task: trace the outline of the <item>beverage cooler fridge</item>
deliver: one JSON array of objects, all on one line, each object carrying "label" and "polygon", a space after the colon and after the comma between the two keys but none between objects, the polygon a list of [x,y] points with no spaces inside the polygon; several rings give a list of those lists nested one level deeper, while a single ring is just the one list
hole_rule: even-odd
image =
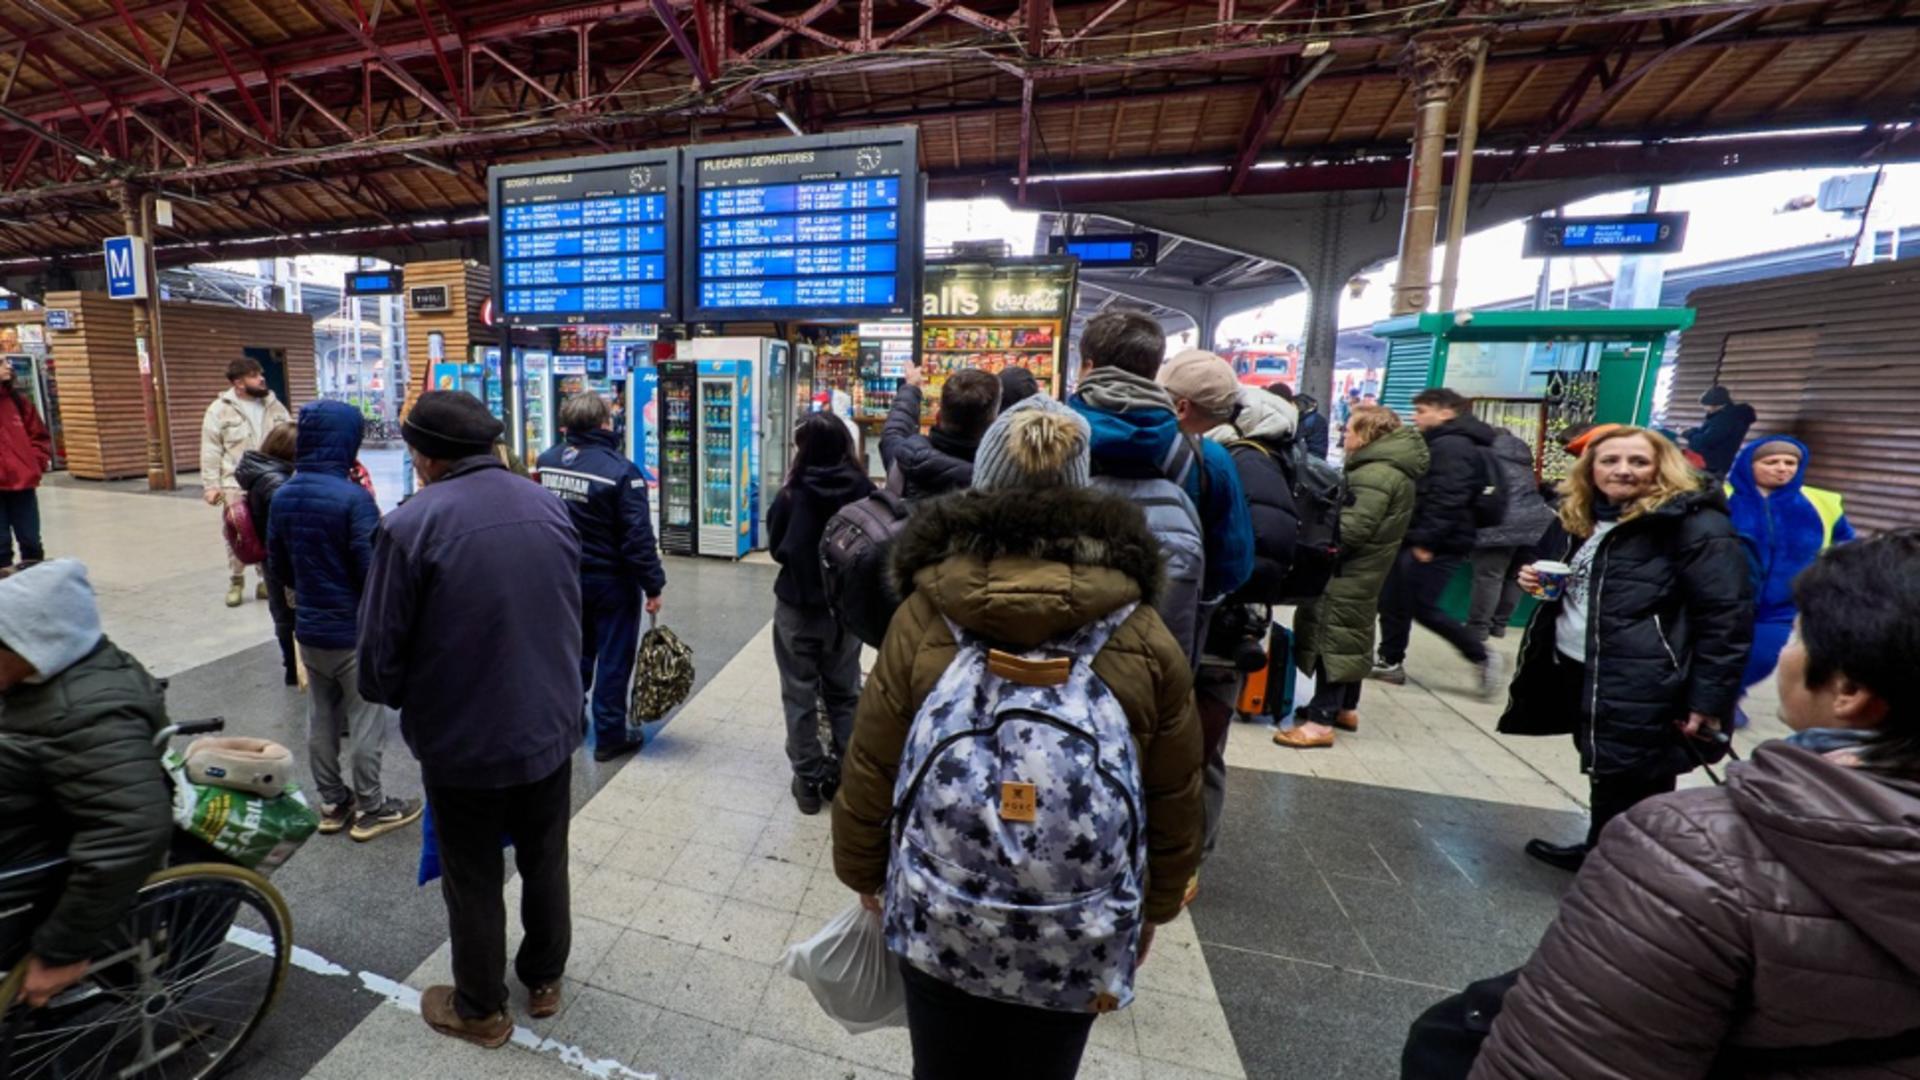
[{"label": "beverage cooler fridge", "polygon": [[751,550],[755,520],[755,486],[752,467],[753,367],[743,361],[698,361],[696,408],[698,439],[699,524],[697,554],[737,559]]},{"label": "beverage cooler fridge", "polygon": [[683,361],[661,361],[657,366],[658,418],[657,427],[660,468],[659,511],[659,540],[663,551],[670,554],[695,555],[697,506],[695,408],[697,392],[697,364]]},{"label": "beverage cooler fridge", "polygon": [[702,361],[664,361],[659,364],[662,549],[668,552],[740,559],[751,549],[755,510],[751,459],[752,367],[747,362],[706,360]]},{"label": "beverage cooler fridge", "polygon": [[551,352],[529,349],[520,352],[522,401],[524,406],[526,459],[531,461],[554,444],[554,424],[551,376]]}]

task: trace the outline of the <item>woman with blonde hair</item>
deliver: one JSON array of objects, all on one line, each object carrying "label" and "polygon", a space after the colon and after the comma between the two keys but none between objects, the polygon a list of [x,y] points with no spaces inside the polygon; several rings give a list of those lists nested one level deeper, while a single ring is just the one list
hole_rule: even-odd
[{"label": "woman with blonde hair", "polygon": [[1300,671],[1315,676],[1315,691],[1309,703],[1296,710],[1296,724],[1275,731],[1275,744],[1301,749],[1331,747],[1337,730],[1356,731],[1360,722],[1357,710],[1362,684],[1373,666],[1375,624],[1379,598],[1413,516],[1416,483],[1428,470],[1430,458],[1425,439],[1384,406],[1355,406],[1344,429],[1344,465],[1351,502],[1341,513],[1340,566],[1322,595],[1297,609],[1293,657]]},{"label": "woman with blonde hair", "polygon": [[1724,752],[1725,729],[1739,697],[1752,634],[1752,600],[1747,561],[1718,484],[1691,469],[1675,443],[1642,427],[1622,426],[1594,436],[1563,483],[1557,520],[1541,542],[1540,557],[1570,566],[1558,595],[1545,597],[1537,562],[1519,572],[1520,585],[1544,599],[1531,619],[1500,731],[1505,734],[1572,734],[1590,784],[1590,826],[1584,842],[1565,846],[1532,839],[1526,853],[1560,869],[1577,870],[1610,820],[1650,796],[1674,790],[1677,776]]}]

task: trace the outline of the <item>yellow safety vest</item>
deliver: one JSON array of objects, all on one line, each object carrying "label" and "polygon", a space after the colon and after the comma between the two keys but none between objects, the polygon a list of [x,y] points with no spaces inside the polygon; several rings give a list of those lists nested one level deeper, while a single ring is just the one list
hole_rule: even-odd
[{"label": "yellow safety vest", "polygon": [[[1800,491],[1814,507],[1821,520],[1823,527],[1822,549],[1832,546],[1834,533],[1837,523],[1843,515],[1843,500],[1839,493],[1803,485]],[[1726,494],[1731,498],[1734,494],[1734,486],[1727,482],[1724,486]]]}]

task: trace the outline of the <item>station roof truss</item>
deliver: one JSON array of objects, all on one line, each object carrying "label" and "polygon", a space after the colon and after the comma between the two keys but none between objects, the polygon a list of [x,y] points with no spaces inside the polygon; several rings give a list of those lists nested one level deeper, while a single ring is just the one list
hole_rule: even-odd
[{"label": "station roof truss", "polygon": [[122,180],[175,197],[174,225],[157,239],[164,262],[396,246],[481,232],[488,165],[543,157],[783,134],[786,117],[808,132],[913,122],[935,196],[998,192],[1043,208],[1075,199],[1153,198],[1384,187],[1402,183],[1414,112],[1405,71],[1412,43],[1481,35],[1489,41],[1481,121],[1482,179],[1590,175],[1651,154],[1707,167],[1774,152],[1784,164],[1807,160],[1809,143],[1758,136],[1811,126],[1822,158],[1867,162],[1920,155],[1912,121],[1920,101],[1920,0],[1568,0],[597,0],[11,0],[0,7],[0,268],[97,253],[101,237],[124,231],[116,194]]}]

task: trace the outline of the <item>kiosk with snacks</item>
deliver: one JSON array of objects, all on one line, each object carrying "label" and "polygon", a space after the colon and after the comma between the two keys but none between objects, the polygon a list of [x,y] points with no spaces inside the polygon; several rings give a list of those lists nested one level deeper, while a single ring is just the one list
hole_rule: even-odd
[{"label": "kiosk with snacks", "polygon": [[[1371,332],[1389,343],[1380,402],[1410,419],[1413,396],[1424,389],[1446,387],[1474,400],[1476,417],[1512,431],[1533,449],[1536,478],[1547,483],[1563,479],[1572,462],[1560,447],[1560,434],[1581,423],[1646,424],[1651,418],[1657,375],[1668,337],[1692,326],[1696,313],[1690,308],[1651,309],[1443,312],[1406,316],[1376,324]],[[1442,597],[1443,608],[1464,618],[1470,593],[1470,573],[1462,572]],[[1532,609],[1528,599],[1514,614],[1518,626]]]},{"label": "kiosk with snacks", "polygon": [[950,373],[967,367],[996,373],[1009,366],[1030,369],[1042,389],[1061,399],[1069,390],[1065,355],[1067,322],[1074,308],[1078,260],[1070,255],[1041,257],[935,261],[927,263],[922,305],[921,360],[926,386],[923,422],[930,422],[941,384]]}]

